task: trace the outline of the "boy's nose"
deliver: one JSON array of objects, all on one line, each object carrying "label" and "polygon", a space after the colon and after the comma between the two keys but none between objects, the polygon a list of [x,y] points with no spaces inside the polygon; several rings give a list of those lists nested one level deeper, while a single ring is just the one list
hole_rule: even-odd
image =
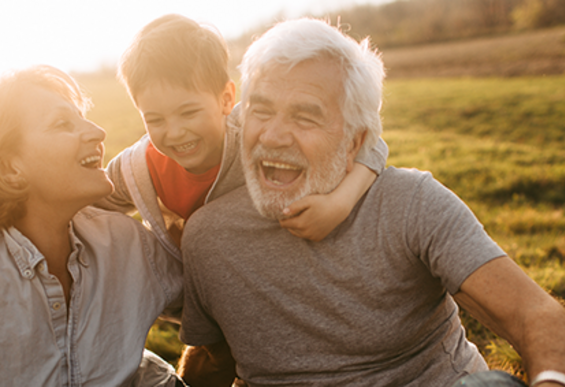
[{"label": "boy's nose", "polygon": [[178,122],[172,121],[168,123],[167,132],[167,137],[170,139],[176,139],[181,138],[185,135],[187,130],[183,124]]}]

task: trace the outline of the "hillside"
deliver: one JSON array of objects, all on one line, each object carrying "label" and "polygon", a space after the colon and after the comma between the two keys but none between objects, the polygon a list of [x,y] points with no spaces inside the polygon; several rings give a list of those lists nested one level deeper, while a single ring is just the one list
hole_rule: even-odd
[{"label": "hillside", "polygon": [[555,75],[565,73],[565,26],[548,29],[531,31],[502,36],[488,37],[459,41],[398,48],[384,48],[383,53],[383,59],[388,70],[388,78],[443,77],[471,77]]}]

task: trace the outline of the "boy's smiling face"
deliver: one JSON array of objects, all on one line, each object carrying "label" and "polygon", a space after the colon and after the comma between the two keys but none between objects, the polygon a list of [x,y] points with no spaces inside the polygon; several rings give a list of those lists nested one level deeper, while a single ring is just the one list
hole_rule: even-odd
[{"label": "boy's smiling face", "polygon": [[217,96],[210,92],[191,91],[182,87],[156,81],[150,84],[136,96],[136,102],[149,135],[153,144],[160,152],[174,160],[188,171],[195,174],[204,173],[221,162],[223,149],[225,126],[225,116],[229,115],[234,105],[235,99],[235,87],[232,81],[228,82],[224,91]]}]

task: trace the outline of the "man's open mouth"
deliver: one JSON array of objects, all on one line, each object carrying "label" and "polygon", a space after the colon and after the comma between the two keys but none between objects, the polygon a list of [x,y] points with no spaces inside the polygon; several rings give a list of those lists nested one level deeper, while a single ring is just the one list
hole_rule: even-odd
[{"label": "man's open mouth", "polygon": [[303,173],[303,168],[295,165],[289,164],[283,162],[263,160],[260,164],[261,165],[262,173],[266,180],[277,186],[282,186],[290,184],[296,180]]}]

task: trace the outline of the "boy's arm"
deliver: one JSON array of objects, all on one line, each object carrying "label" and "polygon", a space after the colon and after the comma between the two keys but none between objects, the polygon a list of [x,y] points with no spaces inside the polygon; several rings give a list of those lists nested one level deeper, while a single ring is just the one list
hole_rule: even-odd
[{"label": "boy's arm", "polygon": [[361,151],[357,157],[353,168],[334,191],[326,195],[310,195],[293,203],[282,212],[289,217],[280,221],[281,227],[288,229],[294,236],[315,241],[319,241],[323,239],[336,227],[347,218],[358,201],[362,197],[385,167],[388,154],[388,147],[380,137],[377,145],[373,148],[366,152]]},{"label": "boy's arm", "polygon": [[134,212],[136,209],[126,184],[123,177],[121,164],[122,162],[123,153],[121,153],[111,160],[106,168],[107,175],[114,185],[114,190],[112,194],[94,203],[94,206],[108,210],[121,212],[126,214]]},{"label": "boy's arm", "polygon": [[319,241],[323,239],[338,225],[346,219],[357,202],[365,193],[375,180],[377,176],[374,172],[362,164],[356,162],[353,168],[334,191],[326,195],[310,195],[291,204],[288,208],[284,209],[283,213],[290,217],[279,221],[282,227],[288,229],[290,233],[298,237],[315,241]]}]

